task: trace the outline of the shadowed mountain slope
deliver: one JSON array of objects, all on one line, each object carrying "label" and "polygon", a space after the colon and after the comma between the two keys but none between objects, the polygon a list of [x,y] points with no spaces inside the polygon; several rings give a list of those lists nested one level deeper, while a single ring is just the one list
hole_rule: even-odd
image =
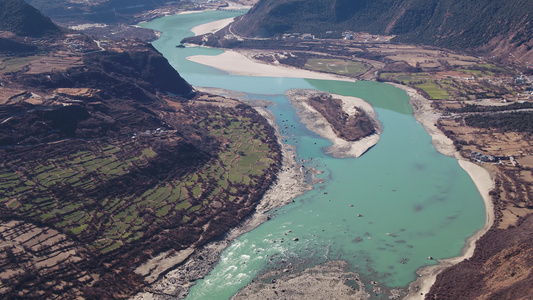
[{"label": "shadowed mountain slope", "polygon": [[460,50],[476,50],[502,52],[509,52],[524,59],[532,57],[533,15],[533,2],[528,0],[513,0],[509,1],[489,0],[476,1],[472,0],[354,0],[291,0],[287,1],[277,0],[262,0],[233,27],[238,33],[248,36],[270,37],[284,33],[312,33],[319,37],[324,35],[327,31],[337,31],[338,36],[344,30],[369,32],[375,34],[390,34],[397,35],[395,41],[424,44]]},{"label": "shadowed mountain slope", "polygon": [[41,37],[47,35],[60,33],[61,31],[50,19],[42,15],[39,11],[22,0],[0,0],[0,31],[10,31],[20,36]]}]

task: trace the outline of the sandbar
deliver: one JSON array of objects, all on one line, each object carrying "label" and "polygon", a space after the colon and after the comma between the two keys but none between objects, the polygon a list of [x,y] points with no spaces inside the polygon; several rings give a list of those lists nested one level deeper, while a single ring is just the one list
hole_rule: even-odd
[{"label": "sandbar", "polygon": [[232,21],[233,23],[234,18],[226,18],[228,19],[224,19],[203,24],[197,26],[190,29],[195,35],[201,35],[209,33],[213,33],[225,27],[231,23]]},{"label": "sandbar", "polygon": [[376,125],[377,134],[373,134],[356,141],[347,141],[338,137],[325,117],[311,106],[308,102],[309,97],[317,93],[325,93],[312,90],[295,89],[287,91],[287,95],[291,103],[296,109],[298,114],[307,128],[333,143],[334,144],[325,151],[338,158],[351,157],[359,157],[376,144],[379,140],[379,134],[381,131],[381,126],[377,120],[377,116],[371,105],[362,99],[359,98],[330,94],[335,98],[341,99],[343,103],[343,109],[347,114],[351,115],[355,113],[354,106],[362,110],[370,117],[371,117]]},{"label": "sandbar", "polygon": [[[261,275],[231,298],[231,300],[277,299],[342,299],[365,300],[370,298],[370,293],[365,290],[365,287],[358,274],[351,272],[347,272],[348,264],[344,261],[328,261],[320,265],[297,272],[290,267],[283,270],[275,270],[269,271]],[[352,285],[348,284],[352,281]]]},{"label": "sandbar", "polygon": [[330,74],[316,72],[295,68],[278,65],[272,65],[256,61],[242,53],[232,50],[228,50],[223,53],[215,56],[197,55],[187,57],[188,60],[215,68],[229,73],[233,75],[267,77],[297,78],[312,79],[348,81],[355,81],[354,79]]}]

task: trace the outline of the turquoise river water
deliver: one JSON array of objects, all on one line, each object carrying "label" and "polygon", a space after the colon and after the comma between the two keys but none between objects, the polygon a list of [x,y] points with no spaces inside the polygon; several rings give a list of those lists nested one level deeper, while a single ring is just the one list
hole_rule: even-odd
[{"label": "turquoise river water", "polygon": [[[221,71],[185,60],[188,55],[219,55],[223,50],[198,47],[176,48],[182,38],[193,34],[188,29],[201,24],[238,15],[231,12],[212,11],[208,12],[163,17],[142,26],[162,31],[161,38],[153,43],[188,82],[195,86],[222,88],[246,93],[250,99],[266,99],[276,103],[268,108],[277,118],[278,125],[283,129],[284,142],[295,145],[298,158],[305,166],[324,171],[318,177],[326,180],[298,198],[291,204],[272,212],[272,219],[238,238],[224,251],[218,265],[191,289],[188,299],[228,299],[253,279],[266,268],[277,266],[282,261],[297,262],[302,265],[311,266],[330,260],[342,259],[348,262],[351,271],[361,274],[364,282],[377,281],[386,288],[405,287],[416,278],[416,269],[436,262],[428,259],[428,255],[440,260],[459,255],[466,239],[483,226],[485,213],[482,199],[469,176],[460,167],[455,159],[440,154],[431,144],[431,138],[414,118],[405,92],[387,84],[365,81],[349,82],[277,78],[232,76]],[[330,143],[306,129],[285,96],[285,91],[294,88],[315,89],[364,99],[372,104],[384,128],[379,143],[358,159],[337,159],[323,152]]]}]

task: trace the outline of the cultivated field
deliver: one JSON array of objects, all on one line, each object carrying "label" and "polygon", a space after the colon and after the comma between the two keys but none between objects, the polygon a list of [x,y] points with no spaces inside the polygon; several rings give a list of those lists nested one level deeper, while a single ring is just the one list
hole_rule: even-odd
[{"label": "cultivated field", "polygon": [[365,63],[348,60],[336,59],[308,59],[303,68],[310,70],[336,74],[340,75],[356,77],[361,75],[368,71],[371,67]]},{"label": "cultivated field", "polygon": [[[107,266],[88,263],[98,257],[122,257],[130,257],[127,261],[139,259],[148,253],[197,245],[210,238],[226,231],[228,226],[250,212],[272,180],[279,158],[279,151],[272,134],[266,127],[266,123],[248,108],[232,108],[216,107],[204,104],[194,106],[195,114],[189,126],[190,130],[209,133],[210,137],[202,137],[203,141],[211,140],[210,145],[217,145],[212,154],[192,153],[182,156],[191,147],[182,141],[175,131],[148,130],[123,140],[78,141],[73,145],[66,141],[44,146],[47,155],[24,156],[25,150],[4,153],[0,162],[0,203],[2,215],[22,221],[0,221],[1,249],[0,293],[28,280],[29,274],[50,277],[50,291],[34,291],[35,295],[47,295],[52,290],[65,289],[99,279],[101,274],[110,274],[109,268],[122,268],[110,261]],[[174,147],[176,153],[167,152]]]}]

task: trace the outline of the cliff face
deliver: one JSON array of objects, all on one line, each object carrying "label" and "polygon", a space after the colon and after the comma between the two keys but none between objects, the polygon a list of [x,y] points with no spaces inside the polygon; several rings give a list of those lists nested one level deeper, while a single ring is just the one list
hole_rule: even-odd
[{"label": "cliff face", "polygon": [[336,31],[341,32],[345,30],[364,31],[376,34],[392,34],[397,35],[396,41],[426,44],[455,49],[501,53],[512,53],[524,61],[533,58],[533,44],[530,38],[533,34],[533,2],[526,0],[513,0],[509,1],[489,0],[476,1],[472,0],[358,0],[354,1],[346,0],[310,0],[306,1],[294,0],[285,1],[277,0],[262,0],[239,22],[235,25],[235,29],[244,35],[269,37],[284,33],[312,33],[318,36],[324,35],[326,31]]},{"label": "cliff face", "polygon": [[128,97],[140,101],[147,101],[151,98],[150,94],[163,93],[171,93],[183,97],[191,96],[193,92],[191,87],[168,62],[165,58],[150,45],[143,45],[132,48],[126,52],[103,51],[83,55],[83,66],[70,68],[65,72],[58,72],[51,74],[43,74],[39,76],[22,74],[16,77],[25,83],[41,87],[51,88],[64,87],[77,87],[82,86],[90,88],[96,88],[106,91],[112,96]]},{"label": "cliff face", "polygon": [[21,0],[0,0],[0,31],[4,31],[0,40],[0,54],[3,63],[0,69],[0,145],[33,144],[68,138],[99,138],[129,135],[143,128],[165,127],[166,122],[161,117],[161,111],[171,110],[166,100],[181,102],[194,95],[193,89],[178,73],[159,52],[150,45],[137,41],[123,41],[109,44],[108,49],[100,48],[93,39],[79,34],[63,34],[60,29],[38,11]]}]

